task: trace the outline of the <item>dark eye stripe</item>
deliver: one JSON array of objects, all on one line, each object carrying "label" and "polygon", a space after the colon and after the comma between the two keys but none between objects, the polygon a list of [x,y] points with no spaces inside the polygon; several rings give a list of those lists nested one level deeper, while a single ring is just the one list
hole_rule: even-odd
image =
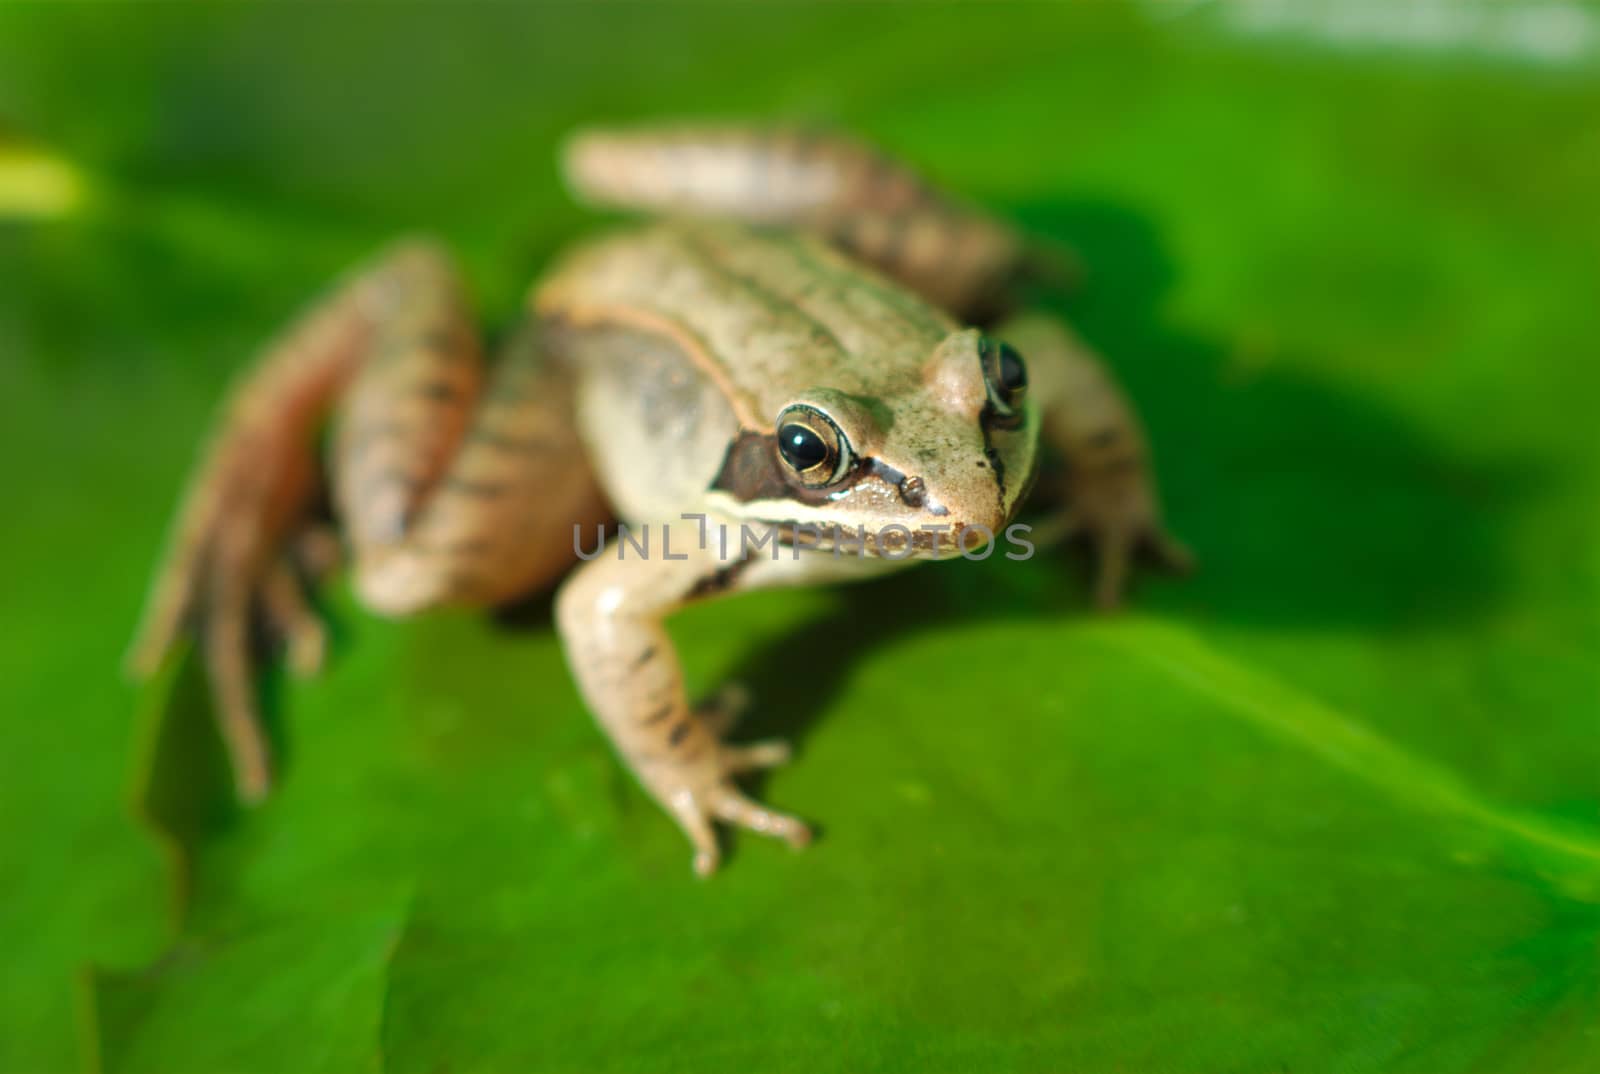
[{"label": "dark eye stripe", "polygon": [[719,472],[710,485],[711,490],[726,493],[742,503],[763,500],[789,500],[810,506],[817,506],[828,503],[833,495],[863,479],[877,476],[869,461],[851,464],[835,482],[815,485],[802,484],[793,478],[793,470],[780,457],[776,434],[744,430],[730,443]]}]

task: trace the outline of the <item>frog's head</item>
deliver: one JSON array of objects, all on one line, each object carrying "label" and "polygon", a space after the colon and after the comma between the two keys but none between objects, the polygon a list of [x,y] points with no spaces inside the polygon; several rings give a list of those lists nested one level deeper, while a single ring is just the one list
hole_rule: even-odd
[{"label": "frog's head", "polygon": [[859,548],[865,534],[866,554],[902,558],[943,558],[978,549],[1002,534],[1031,486],[1036,463],[1039,423],[1036,409],[1027,396],[1028,373],[1023,358],[1008,345],[970,329],[945,337],[922,364],[890,380],[871,396],[821,386],[801,392],[777,413],[770,434],[745,433],[730,452],[717,486],[725,492],[744,487],[745,514],[780,523],[794,523],[792,539],[804,546]]}]

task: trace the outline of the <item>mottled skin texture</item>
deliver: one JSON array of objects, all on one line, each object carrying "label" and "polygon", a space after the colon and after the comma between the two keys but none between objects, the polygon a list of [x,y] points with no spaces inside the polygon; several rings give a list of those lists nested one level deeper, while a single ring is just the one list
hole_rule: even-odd
[{"label": "mottled skin texture", "polygon": [[[580,409],[586,441],[617,457],[607,471],[618,476],[608,487],[626,519],[671,518],[684,511],[707,511],[736,520],[788,520],[876,527],[886,524],[959,526],[973,523],[997,532],[1013,514],[1035,465],[1036,434],[1031,411],[1014,430],[991,427],[983,419],[988,399],[978,355],[980,335],[810,237],[723,224],[659,225],[597,241],[559,262],[534,294],[534,309],[544,322],[564,327],[577,347],[554,347],[576,369],[596,364],[582,355],[583,328],[623,327],[668,340],[684,357],[684,374],[714,385],[718,414],[701,416],[732,432],[773,433],[777,414],[792,403],[807,403],[826,410],[846,432],[856,455],[923,482],[927,493],[916,507],[901,497],[898,483],[869,470],[819,503],[803,502],[788,482],[774,481],[767,490],[713,488],[732,436],[720,435],[694,458],[681,458],[693,473],[679,486],[664,490],[658,481],[634,482],[638,458],[686,453],[669,439],[617,449],[616,428],[637,429],[644,421],[616,422],[612,403]],[[1002,493],[987,455],[993,447],[1014,479]],[[650,379],[628,355],[634,385]]]},{"label": "mottled skin texture", "polygon": [[[568,251],[532,290],[527,318],[489,368],[449,256],[430,242],[402,242],[350,277],[263,355],[234,389],[216,437],[190,489],[131,660],[148,673],[184,630],[200,640],[241,798],[258,801],[271,786],[272,764],[259,723],[247,638],[258,615],[287,640],[292,667],[309,672],[321,661],[322,631],[301,590],[330,543],[309,516],[318,481],[315,434],[332,418],[331,496],[359,598],[376,612],[397,616],[445,604],[496,605],[551,584],[575,563],[574,525],[590,535],[608,511],[648,534],[649,554],[617,541],[570,572],[557,595],[557,622],[577,684],[623,759],[690,837],[700,873],[718,864],[717,819],[804,844],[807,827],[746,798],[733,777],[787,759],[782,742],[729,746],[721,738],[743,701],[734,690],[699,711],[690,706],[664,620],[684,604],[744,591],[863,578],[918,559],[945,558],[1005,530],[1030,492],[1043,446],[1064,462],[1042,489],[1057,501],[1049,535],[1083,534],[1099,551],[1098,601],[1115,603],[1135,550],[1177,566],[1188,557],[1162,530],[1138,420],[1101,364],[1057,321],[1030,317],[1012,326],[1030,371],[1023,385],[1012,353],[958,319],[989,309],[1024,255],[1021,240],[1006,226],[933,191],[907,171],[853,142],[760,131],[690,130],[580,136],[568,146],[568,181],[589,201],[693,216],[613,233]],[[817,465],[792,453],[796,421],[826,449]],[[866,555],[829,552],[829,547],[863,541]],[[741,523],[773,544],[755,547],[741,537]]]}]

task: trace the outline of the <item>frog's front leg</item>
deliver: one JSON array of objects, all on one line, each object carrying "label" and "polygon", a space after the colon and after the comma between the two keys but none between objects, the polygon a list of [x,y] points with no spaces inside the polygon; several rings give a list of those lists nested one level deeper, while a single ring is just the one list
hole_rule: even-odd
[{"label": "frog's front leg", "polygon": [[810,830],[796,818],[769,810],[746,796],[733,784],[736,773],[783,763],[789,747],[780,741],[730,746],[719,736],[741,699],[724,695],[724,706],[713,713],[696,712],[687,699],[680,664],[663,621],[685,604],[760,587],[803,584],[845,570],[855,573],[858,560],[805,553],[798,560],[785,548],[774,559],[760,553],[741,555],[739,534],[730,530],[726,544],[719,539],[716,527],[681,521],[649,529],[649,554],[641,558],[632,545],[612,544],[568,578],[558,596],[557,619],[570,665],[586,701],[621,756],[647,790],[672,814],[695,848],[694,867],[702,876],[716,869],[720,855],[712,821],[718,820],[782,838],[798,848],[810,840]]},{"label": "frog's front leg", "polygon": [[1042,437],[1058,457],[1059,470],[1042,473],[1037,495],[1056,511],[1045,524],[1034,527],[1033,539],[1043,545],[1078,535],[1087,540],[1096,556],[1094,592],[1096,604],[1107,609],[1119,604],[1134,556],[1141,552],[1166,569],[1182,572],[1192,568],[1192,554],[1165,530],[1145,433],[1130,403],[1100,359],[1061,320],[1039,313],[1016,318],[1001,326],[997,334],[1025,357],[1031,391],[1042,412]]}]

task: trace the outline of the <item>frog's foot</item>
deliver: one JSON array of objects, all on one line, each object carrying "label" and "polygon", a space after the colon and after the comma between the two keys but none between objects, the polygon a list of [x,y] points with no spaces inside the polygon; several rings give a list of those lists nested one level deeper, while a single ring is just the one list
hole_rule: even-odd
[{"label": "frog's foot", "polygon": [[1102,610],[1114,610],[1120,606],[1130,571],[1130,563],[1136,555],[1146,558],[1160,568],[1170,573],[1185,574],[1193,570],[1194,558],[1189,549],[1157,525],[1142,528],[1104,527],[1086,528],[1084,534],[1092,548],[1095,557],[1093,591],[1094,604]]},{"label": "frog's foot", "polygon": [[217,570],[192,616],[192,627],[198,639],[211,684],[218,726],[230,756],[237,795],[243,804],[256,804],[265,799],[274,781],[273,755],[260,712],[251,621],[258,619],[286,643],[289,668],[299,677],[319,670],[326,651],[326,630],[306,596],[303,582],[286,555],[278,557],[258,575],[242,570]]},{"label": "frog's foot", "polygon": [[273,780],[272,750],[261,721],[253,637],[258,623],[286,642],[290,667],[300,675],[318,669],[326,649],[326,632],[308,600],[293,545],[280,534],[295,527],[277,521],[298,511],[311,495],[310,459],[293,454],[271,428],[247,424],[233,428],[221,439],[192,490],[166,562],[156,582],[141,630],[129,657],[130,671],[143,678],[155,671],[182,637],[192,637],[209,679],[218,727],[230,758],[238,798],[247,804],[264,800]]},{"label": "frog's foot", "polygon": [[714,820],[784,840],[797,850],[811,841],[811,830],[796,817],[769,809],[744,794],[734,783],[733,776],[783,765],[793,754],[787,741],[769,740],[750,743],[730,744],[715,742],[705,756],[673,764],[669,771],[648,772],[650,762],[645,762],[646,777],[657,797],[664,803],[694,847],[693,867],[698,875],[707,876],[716,871],[721,859]]},{"label": "frog's foot", "polygon": [[1190,550],[1167,532],[1152,510],[1128,512],[1086,511],[1068,507],[1033,528],[1030,538],[1036,545],[1048,547],[1074,540],[1085,542],[1093,558],[1093,601],[1101,610],[1113,610],[1120,607],[1134,560],[1143,559],[1170,573],[1185,574],[1193,570],[1195,562]]},{"label": "frog's foot", "polygon": [[269,572],[261,586],[262,609],[269,624],[286,645],[288,667],[297,677],[309,677],[321,670],[327,650],[327,632],[323,622],[310,603],[298,572],[284,559],[278,562]]},{"label": "frog's foot", "polygon": [[712,824],[713,819],[740,826],[759,833],[781,838],[798,850],[811,842],[811,830],[795,817],[770,810],[744,795],[729,783],[724,783],[703,794],[686,790],[666,800],[669,808],[694,847],[693,867],[698,876],[709,876],[719,867],[721,854]]}]

